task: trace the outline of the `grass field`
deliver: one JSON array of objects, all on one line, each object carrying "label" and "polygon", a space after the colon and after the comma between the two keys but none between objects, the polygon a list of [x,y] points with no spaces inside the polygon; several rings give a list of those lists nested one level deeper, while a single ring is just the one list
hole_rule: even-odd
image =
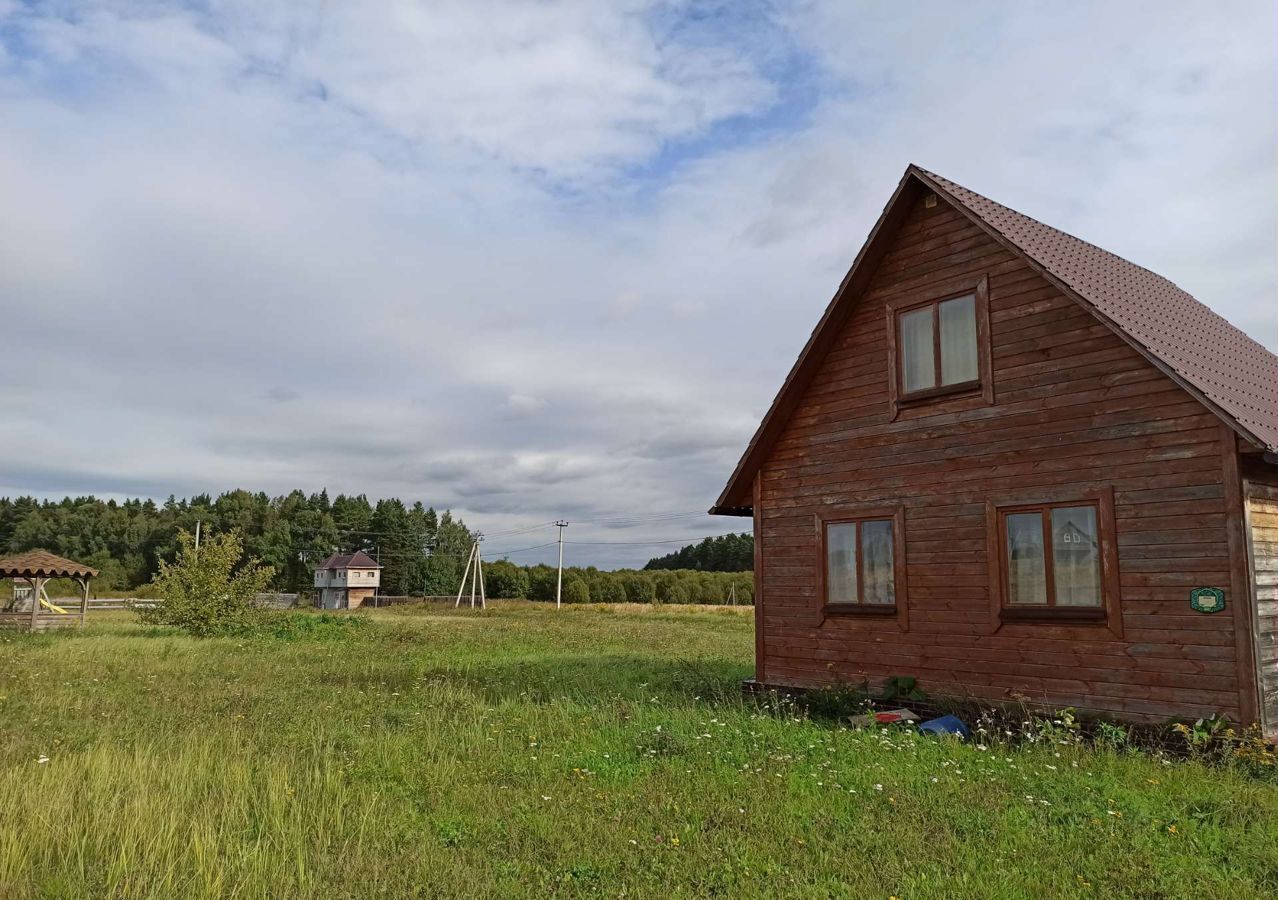
[{"label": "grass field", "polygon": [[1278,787],[1229,770],[1069,746],[969,746],[892,731],[858,732],[745,702],[737,686],[751,672],[752,628],[748,609],[618,607],[549,608],[506,603],[484,613],[391,609],[369,614],[366,628],[306,628],[285,637],[196,640],[134,625],[127,614],[102,614],[84,633],[0,636],[0,897],[855,897],[1245,897],[1278,895]]}]

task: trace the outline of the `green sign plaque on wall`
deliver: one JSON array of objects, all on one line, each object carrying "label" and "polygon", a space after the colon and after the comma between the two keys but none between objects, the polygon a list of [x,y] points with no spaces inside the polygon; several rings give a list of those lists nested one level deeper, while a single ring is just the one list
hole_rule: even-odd
[{"label": "green sign plaque on wall", "polygon": [[1201,587],[1190,590],[1190,604],[1194,610],[1205,613],[1214,613],[1225,609],[1225,595],[1223,590],[1210,587]]}]

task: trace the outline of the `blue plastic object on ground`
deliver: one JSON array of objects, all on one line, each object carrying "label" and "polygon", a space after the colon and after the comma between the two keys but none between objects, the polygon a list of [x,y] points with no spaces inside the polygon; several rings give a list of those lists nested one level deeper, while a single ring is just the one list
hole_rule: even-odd
[{"label": "blue plastic object on ground", "polygon": [[920,732],[924,734],[955,734],[967,741],[970,737],[970,732],[967,726],[959,719],[952,715],[947,715],[922,723],[919,727]]}]

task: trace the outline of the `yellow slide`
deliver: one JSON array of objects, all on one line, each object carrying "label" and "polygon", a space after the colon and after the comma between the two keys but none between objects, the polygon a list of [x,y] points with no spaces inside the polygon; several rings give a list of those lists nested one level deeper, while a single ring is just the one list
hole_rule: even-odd
[{"label": "yellow slide", "polygon": [[52,603],[47,599],[41,596],[40,603],[41,606],[60,614],[67,614],[67,610]]}]

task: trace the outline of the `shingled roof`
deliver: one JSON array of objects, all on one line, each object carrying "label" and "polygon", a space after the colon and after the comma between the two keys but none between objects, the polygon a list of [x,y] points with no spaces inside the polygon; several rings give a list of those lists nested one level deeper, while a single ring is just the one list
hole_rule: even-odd
[{"label": "shingled roof", "polygon": [[98,576],[98,570],[71,560],[60,557],[40,548],[0,560],[0,578],[12,578],[16,577],[31,578],[64,577],[79,578]]},{"label": "shingled roof", "polygon": [[359,569],[382,568],[377,562],[362,551],[357,551],[349,554],[333,554],[317,567],[321,570],[329,570],[355,568]]},{"label": "shingled roof", "polygon": [[1172,282],[1136,264],[1004,206],[936,174],[910,165],[791,371],[711,513],[748,514],[752,478],[789,415],[789,411],[837,335],[859,293],[864,290],[891,237],[915,198],[929,190],[944,198],[997,241],[1021,257],[1043,277],[1094,315],[1260,450],[1278,450],[1278,357]]},{"label": "shingled roof", "polygon": [[1278,449],[1278,357],[1168,279],[1100,248],[1015,211],[931,172],[915,169],[936,190],[998,233],[1056,280],[1093,307],[1097,314],[1190,385],[1258,444],[1270,450]]}]

